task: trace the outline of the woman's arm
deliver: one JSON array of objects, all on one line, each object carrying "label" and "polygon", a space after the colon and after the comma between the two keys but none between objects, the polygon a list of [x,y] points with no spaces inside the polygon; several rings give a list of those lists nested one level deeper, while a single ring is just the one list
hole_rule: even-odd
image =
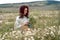
[{"label": "woman's arm", "polygon": [[28,25],[29,23],[29,19],[25,19],[24,21],[24,25]]},{"label": "woman's arm", "polygon": [[19,19],[17,17],[14,25],[14,29],[20,28],[22,26],[19,22]]}]

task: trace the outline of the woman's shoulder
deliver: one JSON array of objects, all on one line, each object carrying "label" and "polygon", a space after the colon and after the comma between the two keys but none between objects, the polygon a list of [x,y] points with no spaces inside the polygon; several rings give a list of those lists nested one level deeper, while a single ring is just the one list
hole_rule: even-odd
[{"label": "woman's shoulder", "polygon": [[19,18],[19,16],[16,16],[16,18]]},{"label": "woman's shoulder", "polygon": [[19,19],[19,16],[16,16],[16,19]]}]

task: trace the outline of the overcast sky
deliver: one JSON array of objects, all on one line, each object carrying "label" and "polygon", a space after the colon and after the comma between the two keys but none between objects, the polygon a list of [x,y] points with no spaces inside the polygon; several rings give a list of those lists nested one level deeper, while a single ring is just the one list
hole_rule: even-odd
[{"label": "overcast sky", "polygon": [[[0,4],[11,3],[17,3],[28,2],[39,1],[46,1],[44,0],[0,0]],[[59,1],[60,1],[60,0],[56,0]]]}]

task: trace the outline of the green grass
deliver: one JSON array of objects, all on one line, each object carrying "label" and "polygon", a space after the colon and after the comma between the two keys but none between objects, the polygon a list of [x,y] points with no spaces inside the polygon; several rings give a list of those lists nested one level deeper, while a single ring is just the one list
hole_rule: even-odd
[{"label": "green grass", "polygon": [[[58,14],[57,15],[55,11],[47,11],[45,12],[45,11],[38,11],[36,10],[36,11],[32,11],[30,12],[30,17],[29,18],[30,18],[30,22],[32,24],[33,28],[40,28],[43,29],[48,27],[51,27],[51,26],[56,26],[56,27],[60,25],[58,25],[58,17],[57,16]],[[5,32],[9,32],[12,31],[11,29],[13,29],[14,26],[15,18],[16,18],[16,16],[18,16],[18,13],[11,13],[12,15],[10,15],[10,13],[6,13],[4,14],[4,13],[3,14],[1,13],[1,15],[3,15],[4,16],[5,15],[5,18],[2,20],[4,22],[0,25],[2,27],[0,28],[0,34],[2,34],[3,35]],[[48,37],[48,36],[45,38],[45,40],[50,40],[50,37]],[[48,16],[51,16],[51,17],[48,17],[44,15],[44,12],[47,15],[49,13],[49,15]],[[57,40],[57,37],[56,38],[52,38],[51,40]],[[12,22],[8,24],[5,24],[6,22]],[[40,40],[39,39],[35,37],[36,40]],[[34,18],[35,15],[37,18]],[[53,12],[50,14],[50,12]],[[41,16],[42,14],[43,16]],[[54,15],[56,15],[55,17]],[[13,14],[15,14],[13,15]],[[5,18],[7,18],[5,19]],[[58,12],[58,11],[57,11]],[[8,14],[8,15],[7,14]],[[8,15],[9,15],[9,16]],[[2,33],[3,33],[3,34]],[[48,38],[48,39],[47,39]]]}]

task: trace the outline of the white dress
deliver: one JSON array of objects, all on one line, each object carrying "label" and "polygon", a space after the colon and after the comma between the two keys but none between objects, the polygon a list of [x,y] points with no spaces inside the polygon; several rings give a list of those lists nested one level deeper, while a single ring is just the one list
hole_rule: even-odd
[{"label": "white dress", "polygon": [[24,16],[23,18],[19,18],[19,16],[17,16],[16,19],[14,26],[14,30],[15,29],[22,27],[22,24],[26,24],[24,23],[29,22],[29,18],[28,18]]}]

